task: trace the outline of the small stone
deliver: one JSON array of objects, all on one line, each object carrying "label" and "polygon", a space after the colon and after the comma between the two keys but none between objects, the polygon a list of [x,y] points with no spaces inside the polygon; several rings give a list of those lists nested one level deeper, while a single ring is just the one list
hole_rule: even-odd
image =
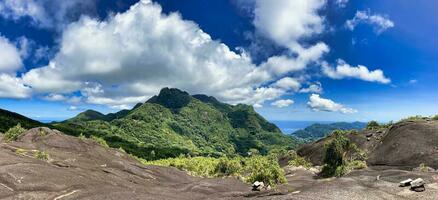
[{"label": "small stone", "polygon": [[402,187],[408,186],[411,185],[412,180],[413,181],[410,177],[409,179],[404,180],[400,182],[399,186]]},{"label": "small stone", "polygon": [[409,184],[411,184],[411,188],[419,187],[424,186],[425,183],[423,179],[422,178],[418,178],[416,179]]},{"label": "small stone", "polygon": [[263,187],[264,189],[264,183],[262,182],[257,181],[253,183],[252,188],[253,191],[261,191],[262,189]]}]

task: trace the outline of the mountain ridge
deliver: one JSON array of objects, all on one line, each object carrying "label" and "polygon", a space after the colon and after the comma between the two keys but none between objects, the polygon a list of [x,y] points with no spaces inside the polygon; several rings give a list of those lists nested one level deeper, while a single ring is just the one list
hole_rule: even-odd
[{"label": "mountain ridge", "polygon": [[257,151],[264,154],[273,149],[278,148],[292,149],[297,147],[298,142],[290,136],[283,135],[276,125],[269,122],[257,113],[252,106],[242,104],[232,105],[220,102],[216,98],[201,94],[191,95],[184,91],[174,88],[163,88],[158,95],[154,96],[142,104],[138,104],[131,110],[123,110],[116,113],[104,115],[95,111],[86,111],[68,120],[53,125],[67,134],[103,137],[112,147],[121,147],[131,154],[148,159],[155,159],[185,155],[203,155],[212,156],[235,155],[245,155],[250,151]]}]

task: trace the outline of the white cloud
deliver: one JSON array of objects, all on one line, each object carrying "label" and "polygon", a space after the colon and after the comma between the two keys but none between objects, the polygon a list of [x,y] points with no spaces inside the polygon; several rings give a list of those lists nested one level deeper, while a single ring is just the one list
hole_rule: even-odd
[{"label": "white cloud", "polygon": [[48,95],[43,97],[44,100],[51,101],[62,101],[67,100],[67,96],[66,98],[65,96],[61,94],[57,94],[51,93],[52,94],[48,94]]},{"label": "white cloud", "polygon": [[66,1],[52,0],[2,0],[0,3],[0,16],[7,19],[18,20],[26,17],[30,18],[33,25],[43,28],[48,28],[60,31],[70,23],[70,22],[75,21],[83,14],[92,15],[96,12],[96,0],[70,0]]},{"label": "white cloud", "polygon": [[323,91],[322,84],[319,82],[315,82],[317,83],[310,84],[307,88],[303,88],[298,91],[301,93],[322,93]]},{"label": "white cloud", "polygon": [[324,74],[331,78],[336,79],[354,78],[366,81],[372,82],[376,82],[384,84],[388,84],[392,81],[390,79],[385,77],[382,70],[378,69],[371,71],[366,67],[361,65],[354,67],[350,65],[344,61],[339,59],[336,68],[334,69],[327,64],[328,63],[323,63],[322,66],[322,70]]},{"label": "white cloud", "polygon": [[24,85],[22,80],[13,76],[9,74],[0,73],[0,98],[25,98],[30,97],[31,93],[31,89],[29,87]]},{"label": "white cloud", "polygon": [[316,94],[312,94],[309,99],[308,105],[312,110],[317,111],[335,112],[339,112],[345,114],[357,113],[357,110],[350,108],[348,108],[343,105],[336,103],[333,101],[329,99],[325,99],[320,97],[320,95]]},{"label": "white cloud", "polygon": [[163,14],[158,4],[144,0],[131,7],[126,13],[118,14],[104,21],[99,21],[86,17],[70,25],[63,33],[60,45],[60,50],[47,66],[31,70],[22,76],[26,84],[31,86],[36,93],[61,93],[65,94],[77,91],[81,92],[85,102],[95,104],[102,104],[114,107],[125,107],[145,100],[155,94],[163,87],[176,87],[192,93],[203,93],[216,96],[221,100],[231,103],[261,104],[265,101],[281,97],[287,90],[269,84],[288,73],[304,69],[307,63],[320,57],[320,52],[327,48],[325,44],[319,44],[307,49],[303,49],[302,53],[295,59],[280,56],[272,58],[259,66],[253,64],[251,58],[244,52],[233,52],[224,44],[214,40],[193,22],[183,20],[179,14],[175,13],[168,15]]},{"label": "white cloud", "polygon": [[22,67],[22,61],[20,55],[20,53],[16,46],[11,43],[8,39],[0,35],[0,73],[14,73]]},{"label": "white cloud", "polygon": [[285,90],[289,90],[298,91],[301,87],[301,83],[296,79],[290,77],[286,77],[279,80],[275,83],[273,85],[279,88],[281,88]]},{"label": "white cloud", "polygon": [[346,21],[345,25],[348,29],[353,30],[357,27],[356,26],[362,23],[372,25],[374,28],[375,32],[379,34],[386,30],[395,26],[394,22],[390,20],[387,16],[377,15],[379,14],[373,15],[372,16],[369,12],[365,11],[357,11],[355,15],[352,19]]},{"label": "white cloud", "polygon": [[278,100],[271,103],[272,106],[275,106],[279,108],[287,107],[293,104],[294,102],[293,100],[289,99],[280,99],[282,100]]},{"label": "white cloud", "polygon": [[296,0],[292,1],[288,0],[273,0],[269,1],[263,0],[256,0],[254,15],[255,15],[254,22],[255,27],[263,34],[267,36],[277,43],[278,45],[291,47],[297,45],[297,41],[300,39],[311,36],[316,33],[322,32],[323,28],[323,18],[318,15],[318,10],[324,6],[326,2],[325,0]]}]

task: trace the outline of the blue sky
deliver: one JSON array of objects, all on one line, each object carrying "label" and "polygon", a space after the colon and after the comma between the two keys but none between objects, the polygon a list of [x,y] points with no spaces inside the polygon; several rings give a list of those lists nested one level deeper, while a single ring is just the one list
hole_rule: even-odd
[{"label": "blue sky", "polygon": [[163,87],[176,87],[194,93],[204,93],[215,96],[224,102],[253,104],[263,116],[271,120],[328,121],[363,121],[376,120],[383,121],[396,120],[412,115],[438,115],[438,93],[434,84],[438,73],[438,21],[434,20],[434,9],[437,3],[432,0],[371,0],[367,1],[327,0],[277,0],[273,1],[251,0],[216,0],[212,1],[192,0],[123,1],[88,1],[74,0],[69,4],[61,4],[53,0],[32,0],[22,3],[11,0],[0,1],[0,107],[40,120],[62,120],[73,116],[86,109],[95,109],[105,113],[127,108],[154,95]]}]

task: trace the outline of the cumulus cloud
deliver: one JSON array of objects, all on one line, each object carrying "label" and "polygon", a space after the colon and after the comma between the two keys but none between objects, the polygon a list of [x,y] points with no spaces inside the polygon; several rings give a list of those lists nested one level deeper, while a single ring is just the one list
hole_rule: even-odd
[{"label": "cumulus cloud", "polygon": [[292,82],[275,85],[276,80],[291,72],[302,70],[310,62],[320,57],[320,52],[327,48],[325,44],[318,44],[302,51],[295,59],[284,56],[275,56],[260,65],[255,65],[252,60],[244,51],[238,52],[232,51],[224,44],[212,39],[209,35],[200,29],[194,22],[183,20],[178,13],[163,14],[160,6],[147,0],[143,0],[132,7],[127,11],[101,21],[87,17],[69,25],[63,33],[60,43],[60,50],[54,57],[47,66],[30,70],[22,76],[23,81],[37,93],[60,93],[64,94],[79,91],[84,97],[83,101],[87,103],[108,105],[112,107],[126,107],[135,103],[144,101],[156,93],[163,87],[177,87],[192,93],[203,93],[213,95],[223,101],[230,103],[261,104],[266,101],[279,98],[290,90],[298,90],[299,85]]},{"label": "cumulus cloud", "polygon": [[30,97],[31,93],[31,88],[27,87],[29,86],[24,85],[22,80],[13,76],[9,74],[1,73],[0,76],[0,98],[26,98]]},{"label": "cumulus cloud", "polygon": [[293,104],[294,102],[293,100],[289,99],[280,99],[282,100],[278,100],[271,103],[272,106],[277,106],[275,107],[282,108],[287,107]]},{"label": "cumulus cloud", "polygon": [[350,65],[344,61],[339,59],[337,63],[337,65],[335,69],[331,67],[326,63],[322,63],[322,70],[324,74],[331,78],[336,79],[354,78],[366,81],[372,82],[376,82],[384,84],[388,84],[392,81],[390,79],[385,77],[384,74],[382,70],[378,69],[371,71],[366,67],[361,65],[359,65],[356,67]]},{"label": "cumulus cloud", "polygon": [[15,45],[11,43],[8,39],[0,35],[0,73],[13,73],[22,67],[22,62],[19,51]]},{"label": "cumulus cloud", "polygon": [[343,105],[336,103],[333,101],[329,99],[327,99],[321,98],[319,94],[312,94],[309,99],[308,103],[307,104],[312,110],[317,111],[335,112],[339,112],[345,114],[357,113],[357,110],[350,108],[346,107]]},{"label": "cumulus cloud", "polygon": [[371,15],[369,11],[357,11],[355,15],[352,19],[346,21],[345,25],[348,29],[353,31],[356,27],[358,25],[362,23],[364,24],[368,24],[373,26],[376,33],[380,34],[386,30],[395,26],[394,22],[390,20],[387,16],[379,15],[380,14]]},{"label": "cumulus cloud", "polygon": [[66,1],[52,0],[2,0],[0,3],[0,16],[7,19],[18,20],[24,18],[30,18],[33,25],[37,26],[37,27],[53,29],[60,31],[71,22],[77,20],[82,14],[93,15],[96,11],[96,0],[70,0]]},{"label": "cumulus cloud", "polygon": [[300,39],[311,36],[316,33],[319,33],[323,31],[323,20],[321,16],[319,16],[318,11],[321,7],[325,5],[325,0],[296,0],[292,1],[288,0],[276,0],[270,1],[260,0],[256,0],[255,10],[254,13],[255,17],[253,22],[255,26],[259,31],[273,40],[279,45],[283,46],[284,45],[293,48],[298,45],[297,42]]}]

